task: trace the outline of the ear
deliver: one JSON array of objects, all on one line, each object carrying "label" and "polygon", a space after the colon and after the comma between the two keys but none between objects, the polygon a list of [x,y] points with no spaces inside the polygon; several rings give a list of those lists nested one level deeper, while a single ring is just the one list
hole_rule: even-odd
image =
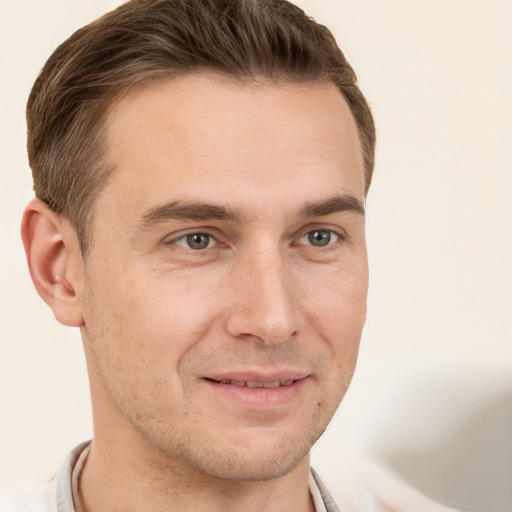
[{"label": "ear", "polygon": [[69,222],[53,211],[43,202],[38,199],[34,199],[29,202],[24,211],[21,229],[21,233],[31,277],[37,291],[43,300],[49,305],[58,321],[67,326],[79,327],[83,325],[83,319],[78,292],[83,281],[83,262],[76,235]]}]

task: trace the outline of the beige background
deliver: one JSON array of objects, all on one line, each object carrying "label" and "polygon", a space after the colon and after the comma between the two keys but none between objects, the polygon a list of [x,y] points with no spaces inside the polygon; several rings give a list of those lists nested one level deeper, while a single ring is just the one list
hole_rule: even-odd
[{"label": "beige background", "polygon": [[[364,335],[360,363],[353,385],[331,427],[314,451],[313,462],[335,493],[346,450],[360,449],[381,460],[417,487],[439,500],[472,512],[509,512],[512,507],[512,177],[512,1],[506,0],[304,0],[296,2],[332,29],[360,77],[361,84],[374,108],[379,133],[378,162],[368,205],[368,229],[372,273],[368,324]],[[18,233],[23,204],[30,197],[31,181],[25,153],[24,103],[36,74],[56,45],[82,25],[117,3],[103,0],[0,0],[0,491],[37,485],[58,468],[69,449],[91,433],[87,382],[78,333],[58,325],[31,286]]]}]

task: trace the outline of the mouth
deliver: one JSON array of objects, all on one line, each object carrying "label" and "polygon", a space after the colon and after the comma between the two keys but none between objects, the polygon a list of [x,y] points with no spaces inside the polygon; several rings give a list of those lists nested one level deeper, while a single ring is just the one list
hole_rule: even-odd
[{"label": "mouth", "polygon": [[218,380],[207,378],[205,379],[215,383],[232,385],[240,387],[257,388],[277,388],[287,386],[291,386],[295,382],[301,379],[292,379],[276,380],[268,382],[258,381],[247,381],[224,379]]},{"label": "mouth", "polygon": [[212,399],[228,400],[230,403],[239,404],[240,407],[258,410],[266,410],[294,403],[305,391],[310,375],[303,372],[281,372],[272,374],[245,373],[217,375],[204,377],[203,381],[213,393]]}]

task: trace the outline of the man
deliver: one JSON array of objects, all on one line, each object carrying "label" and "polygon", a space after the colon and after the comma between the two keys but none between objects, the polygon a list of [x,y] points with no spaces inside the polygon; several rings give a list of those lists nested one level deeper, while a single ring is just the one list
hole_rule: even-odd
[{"label": "man", "polygon": [[372,117],[352,70],[327,29],[311,20],[299,8],[281,0],[133,0],[75,33],[54,52],[35,83],[27,107],[29,157],[36,195],[24,212],[22,234],[32,278],[37,289],[62,324],[80,327],[90,380],[94,427],[93,440],[74,449],[59,475],[39,496],[46,510],[99,512],[112,510],[307,511],[338,510],[331,497],[309,465],[309,451],[329,423],[351,380],[365,317],[368,277],[363,208],[373,172],[375,133]]}]

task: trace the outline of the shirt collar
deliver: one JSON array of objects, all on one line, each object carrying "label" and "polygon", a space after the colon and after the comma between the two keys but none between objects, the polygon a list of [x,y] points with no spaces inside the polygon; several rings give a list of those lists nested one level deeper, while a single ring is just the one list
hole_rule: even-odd
[{"label": "shirt collar", "polygon": [[[65,461],[58,475],[57,486],[57,508],[58,512],[78,512],[75,508],[73,500],[72,484],[73,478],[73,471],[84,450],[89,447],[91,441],[87,441],[80,444],[71,451]],[[82,461],[82,465],[85,458],[83,456]],[[77,467],[77,470],[82,469]]]}]

